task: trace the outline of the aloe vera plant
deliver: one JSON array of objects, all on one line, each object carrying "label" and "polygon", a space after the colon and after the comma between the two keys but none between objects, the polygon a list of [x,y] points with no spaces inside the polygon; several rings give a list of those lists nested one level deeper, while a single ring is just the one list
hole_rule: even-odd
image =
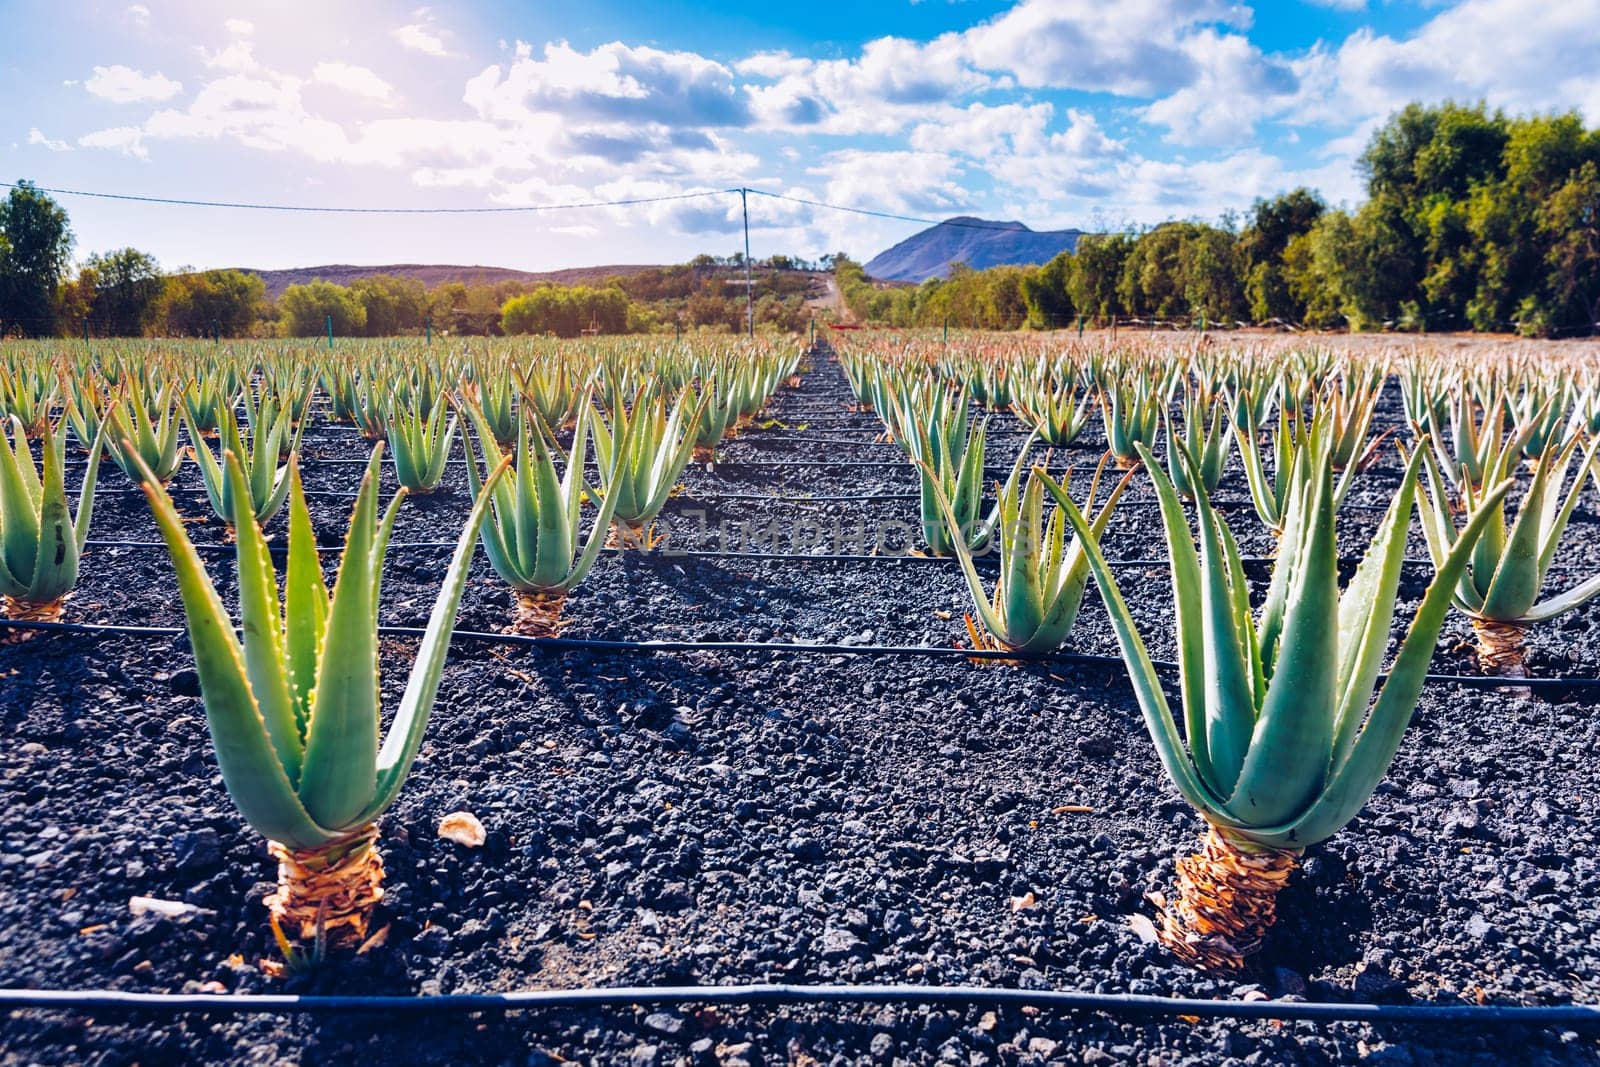
[{"label": "aloe vera plant", "polygon": [[[1228,524],[1203,495],[1196,500],[1199,551],[1175,487],[1147,454],[1146,463],[1157,492],[1170,555],[1181,685],[1181,731],[1126,602],[1085,518],[1069,497],[1060,501],[1087,552],[1151,737],[1169,779],[1209,825],[1202,852],[1179,861],[1178,899],[1154,898],[1161,913],[1160,938],[1180,957],[1207,970],[1236,970],[1260,945],[1275,917],[1277,897],[1305,849],[1335,834],[1357,815],[1386,772],[1411,718],[1452,592],[1489,517],[1485,508],[1473,517],[1444,557],[1410,624],[1387,679],[1377,685],[1392,625],[1420,460],[1413,455],[1367,556],[1341,595],[1338,585],[1332,444],[1321,428],[1297,455],[1284,532],[1265,601],[1254,621],[1240,554]],[[1509,481],[1491,488],[1485,501],[1503,500]]]},{"label": "aloe vera plant", "polygon": [[668,411],[665,399],[658,395],[647,398],[645,393],[637,394],[631,406],[615,408],[609,427],[603,418],[591,418],[590,429],[599,466],[612,473],[604,495],[612,500],[612,526],[617,544],[630,548],[650,548],[658,541],[650,529],[690,460],[695,443],[695,428],[707,401],[686,391]]},{"label": "aloe vera plant", "polygon": [[319,380],[322,388],[329,398],[329,415],[332,421],[338,423],[354,423],[359,405],[357,375],[348,363],[338,362],[323,367],[319,372]]},{"label": "aloe vera plant", "polygon": [[90,441],[89,457],[75,515],[69,508],[64,482],[66,423],[62,421],[42,436],[40,470],[35,470],[22,419],[10,416],[11,442],[0,431],[0,593],[7,618],[30,621],[54,621],[61,617],[65,597],[74,588],[91,521],[102,439],[98,434]]},{"label": "aloe vera plant", "polygon": [[64,419],[71,427],[80,446],[88,450],[91,442],[100,438],[107,401],[97,384],[87,375],[64,375],[67,387]]},{"label": "aloe vera plant", "polygon": [[702,386],[705,403],[695,427],[693,458],[695,462],[712,462],[715,447],[736,425],[744,410],[747,401],[741,390],[741,377],[732,366],[723,366],[705,377]]},{"label": "aloe vera plant", "polygon": [[471,379],[463,382],[460,391],[475,419],[482,419],[481,426],[489,431],[495,443],[503,449],[510,449],[517,443],[519,430],[515,397],[509,373],[490,374],[485,367],[476,367]]},{"label": "aloe vera plant", "polygon": [[[1058,498],[1068,492],[1071,472],[1058,484],[1040,467],[1034,467],[1022,486],[1015,472],[1000,491],[994,536],[1001,569],[992,594],[986,593],[948,497],[935,482],[934,489],[941,514],[951,530],[950,538],[982,626],[981,631],[970,614],[964,618],[974,649],[1002,649],[1026,655],[1044,655],[1060,646],[1075,623],[1089,578],[1088,560],[1077,538],[1066,538],[1067,520],[1061,508],[1052,508],[1047,520],[1044,516],[1044,493]],[[1131,470],[1112,487],[1092,519],[1091,530],[1101,536],[1131,476]],[[1102,457],[1080,510],[1092,512],[1107,459]]]},{"label": "aloe vera plant", "polygon": [[1512,423],[1522,430],[1522,455],[1532,467],[1548,457],[1557,454],[1567,439],[1575,397],[1572,383],[1565,377],[1525,371],[1518,378],[1518,390],[1505,393],[1505,401]]},{"label": "aloe vera plant", "polygon": [[[1446,476],[1453,487],[1460,492],[1484,488],[1501,447],[1505,431],[1508,406],[1497,391],[1481,408],[1470,389],[1459,386],[1455,390],[1446,392],[1439,404],[1449,422],[1449,436],[1442,434],[1427,437],[1436,468]],[[1413,419],[1412,428],[1417,440],[1422,441],[1426,423],[1420,419]],[[1427,420],[1437,421],[1431,411]]]},{"label": "aloe vera plant", "polygon": [[1390,430],[1372,438],[1371,425],[1386,382],[1385,367],[1377,362],[1356,366],[1347,366],[1324,387],[1322,403],[1331,424],[1333,465],[1336,473],[1352,467],[1361,472],[1369,467]]},{"label": "aloe vera plant", "polygon": [[[232,405],[223,405],[216,413],[219,453],[215,455],[203,441],[201,432],[186,410],[185,419],[192,445],[189,450],[200,469],[206,495],[216,515],[233,530],[239,504],[246,503],[255,522],[265,525],[281,510],[289,489],[289,465],[279,463],[280,454],[296,450],[305,424],[292,425],[290,408],[280,407],[274,412],[265,401],[246,390],[242,398],[246,415],[243,425]],[[242,501],[233,499],[233,482],[227,477],[224,457],[231,452],[244,471],[247,495]]]},{"label": "aloe vera plant", "polygon": [[[1306,469],[1298,460],[1313,448],[1315,439],[1330,440],[1333,429],[1327,410],[1318,406],[1308,415],[1288,405],[1280,406],[1277,428],[1271,440],[1273,463],[1271,474],[1267,473],[1257,443],[1259,432],[1255,409],[1236,397],[1232,404],[1235,415],[1234,428],[1254,508],[1260,520],[1274,537],[1281,539],[1290,517],[1290,505]],[[1360,465],[1352,464],[1338,471],[1331,502],[1335,510],[1343,503]]]},{"label": "aloe vera plant", "polygon": [[421,495],[433,492],[441,484],[457,430],[457,416],[443,404],[435,404],[430,413],[426,414],[398,400],[391,405],[387,421],[389,442],[398,483],[413,494]]},{"label": "aloe vera plant", "polygon": [[[420,747],[437,691],[478,530],[506,463],[491,471],[458,539],[389,734],[380,740],[378,609],[384,556],[404,489],[380,518],[377,486],[382,445],[375,448],[358,493],[333,588],[325,586],[297,465],[291,462],[288,553],[281,599],[277,575],[260,526],[244,513],[236,515],[241,641],[168,495],[148,470],[142,484],[176,570],[208,723],[225,787],[244,820],[269,840],[269,850],[279,864],[277,891],[265,900],[276,934],[341,947],[364,942],[372,911],[383,895],[377,819],[397,797]],[[246,477],[237,455],[223,456],[234,500],[248,499]]]},{"label": "aloe vera plant", "polygon": [[[538,637],[556,636],[562,625],[561,614],[566,598],[592,569],[606,537],[620,494],[604,492],[614,478],[614,470],[603,474],[601,502],[585,543],[582,536],[582,504],[589,490],[584,481],[591,406],[587,400],[581,407],[564,475],[557,475],[549,432],[535,409],[524,407],[519,417],[514,466],[489,495],[490,509],[481,533],[485,552],[497,574],[511,585],[519,600],[512,632]],[[486,470],[492,471],[506,461],[485,418],[474,408],[469,408]],[[480,474],[475,460],[468,456],[468,481],[475,496],[481,493],[485,476]],[[612,455],[613,463],[628,452],[626,440]]]},{"label": "aloe vera plant", "polygon": [[1109,449],[1121,469],[1134,469],[1141,460],[1141,447],[1154,448],[1162,414],[1162,397],[1164,393],[1145,374],[1130,372],[1113,380],[1102,395],[1103,419]]},{"label": "aloe vera plant", "polygon": [[[1222,427],[1223,405],[1218,397],[1206,395],[1185,379],[1185,395],[1183,403],[1183,426],[1181,432],[1174,426],[1170,415],[1166,420],[1168,473],[1181,495],[1190,500],[1212,494],[1220,483],[1229,450],[1229,437]],[[1179,462],[1179,451],[1186,453],[1189,463]],[[1198,481],[1190,481],[1191,470],[1197,477]]]},{"label": "aloe vera plant", "polygon": [[203,375],[190,380],[185,386],[181,395],[182,412],[192,440],[219,434],[224,410],[229,407],[229,395],[222,392],[215,378]]},{"label": "aloe vera plant", "polygon": [[[924,545],[930,555],[954,556],[956,540],[963,540],[969,549],[982,552],[988,545],[997,512],[993,510],[986,519],[982,514],[984,466],[989,415],[978,421],[969,421],[970,400],[966,392],[953,393],[937,383],[930,386],[902,386],[894,394],[884,414],[894,436],[917,467],[920,480],[920,514]],[[942,493],[955,519],[947,523],[938,500]],[[1031,437],[1020,451],[1014,468],[1020,469],[1032,443]]]},{"label": "aloe vera plant", "polygon": [[30,437],[42,436],[49,428],[50,414],[59,397],[60,387],[57,375],[47,366],[25,361],[16,367],[0,363],[0,418],[13,418],[22,423]]},{"label": "aloe vera plant", "polygon": [[[1574,435],[1565,442],[1545,432],[1544,452],[1536,454],[1533,477],[1509,528],[1504,497],[1480,489],[1470,478],[1462,482],[1461,500],[1468,524],[1485,523],[1464,573],[1454,583],[1454,603],[1472,622],[1478,641],[1477,653],[1482,670],[1510,677],[1525,677],[1525,633],[1530,627],[1570,611],[1600,595],[1600,574],[1589,578],[1562,593],[1540,601],[1541,591],[1586,479],[1585,473],[1594,469],[1599,437],[1580,452],[1581,439]],[[1433,451],[1419,448],[1427,460],[1427,484],[1418,488],[1422,525],[1430,554],[1437,568],[1465,535],[1458,532],[1448,488]],[[1483,477],[1492,485],[1510,477],[1530,438],[1545,425],[1542,420],[1526,425],[1517,433],[1493,440],[1483,457]],[[1582,455],[1569,487],[1563,488],[1575,456]]]},{"label": "aloe vera plant", "polygon": [[110,422],[112,428],[104,436],[106,451],[115,464],[133,481],[139,482],[147,471],[164,485],[174,477],[182,462],[183,455],[178,445],[180,419],[175,414],[176,402],[172,395],[172,385],[162,387],[152,399],[135,377],[129,385],[110,400],[102,412],[102,418]]},{"label": "aloe vera plant", "polygon": [[1042,442],[1050,446],[1063,447],[1072,443],[1086,427],[1093,410],[1091,402],[1069,377],[1052,387],[1049,382],[1039,382],[1027,396],[1020,392],[1013,398],[1012,410],[1027,423],[1031,424]]},{"label": "aloe vera plant", "polygon": [[[548,361],[540,360],[517,373],[524,404],[531,404],[547,425],[558,429],[571,425],[578,415],[578,406],[586,391],[565,368]],[[614,383],[615,378],[607,378],[607,383]]]}]

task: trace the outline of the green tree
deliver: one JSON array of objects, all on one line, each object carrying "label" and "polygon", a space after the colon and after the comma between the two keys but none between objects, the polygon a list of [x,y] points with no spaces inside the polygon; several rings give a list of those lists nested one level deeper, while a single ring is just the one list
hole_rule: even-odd
[{"label": "green tree", "polygon": [[559,337],[575,337],[591,331],[607,335],[627,332],[629,303],[627,296],[620,288],[610,287],[600,289],[584,286],[571,287],[546,285],[510,299],[503,305],[500,326],[504,334],[553,334]]},{"label": "green tree", "polygon": [[1021,280],[1021,293],[1026,306],[1028,325],[1036,329],[1060,329],[1071,325],[1076,312],[1071,293],[1074,258],[1070,252],[1061,252],[1047,263],[1026,270]]},{"label": "green tree", "polygon": [[1236,239],[1228,230],[1202,224],[1198,224],[1185,233],[1179,249],[1179,276],[1188,313],[1210,323],[1232,323],[1248,315]]},{"label": "green tree", "polygon": [[1168,222],[1138,236],[1124,264],[1117,291],[1125,308],[1133,314],[1161,318],[1185,318],[1191,316],[1216,321],[1234,320],[1246,313],[1234,235],[1226,230],[1196,222]]},{"label": "green tree", "polygon": [[107,253],[90,255],[83,270],[93,279],[85,288],[93,291],[87,319],[91,330],[101,337],[142,337],[158,319],[166,286],[165,279],[154,257],[130,247]]},{"label": "green tree", "polygon": [[1308,232],[1291,238],[1282,257],[1283,278],[1291,299],[1301,310],[1301,322],[1313,328],[1330,329],[1347,327],[1346,296],[1342,288],[1347,272],[1345,253],[1353,243],[1354,222],[1344,211],[1330,211],[1323,214]]},{"label": "green tree", "polygon": [[430,314],[427,289],[419,280],[392,275],[374,275],[353,281],[349,287],[366,311],[365,335],[375,337],[397,336],[409,332],[417,332],[423,328]]},{"label": "green tree", "polygon": [[311,282],[289,286],[280,297],[278,303],[280,327],[284,335],[292,337],[310,337],[324,334],[328,328],[328,321],[331,316],[333,333],[340,336],[358,336],[363,333],[366,322],[366,311],[357,295],[346,287],[317,278]]},{"label": "green tree", "polygon": [[1269,199],[1258,199],[1253,206],[1249,222],[1239,239],[1239,253],[1245,273],[1244,286],[1251,318],[1258,322],[1273,320],[1299,322],[1305,315],[1304,303],[1293,298],[1285,273],[1284,257],[1291,240],[1309,232],[1327,208],[1319,194],[1302,187]]},{"label": "green tree", "polygon": [[0,204],[0,337],[18,333],[28,336],[49,336],[55,333],[57,286],[67,274],[73,241],[66,211],[29,181],[18,181]]},{"label": "green tree", "polygon": [[166,281],[160,317],[167,333],[178,336],[197,337],[211,336],[214,328],[221,336],[242,337],[251,335],[265,306],[265,283],[258,275],[234,270],[210,270],[171,275]]},{"label": "green tree", "polygon": [[1131,234],[1118,233],[1103,235],[1086,235],[1080,238],[1075,249],[1075,265],[1070,284],[1070,293],[1073,304],[1080,311],[1103,323],[1127,312],[1117,291],[1125,265],[1136,241]]}]

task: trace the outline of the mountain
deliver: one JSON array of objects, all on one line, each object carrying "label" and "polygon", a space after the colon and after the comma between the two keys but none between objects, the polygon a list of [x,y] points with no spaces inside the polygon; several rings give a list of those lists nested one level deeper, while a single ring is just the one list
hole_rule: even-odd
[{"label": "mountain", "polygon": [[918,283],[931,277],[945,277],[954,262],[963,262],[976,269],[1005,264],[1032,265],[1046,262],[1061,252],[1074,250],[1082,231],[1074,229],[1054,231],[1034,231],[1019,221],[994,221],[968,217],[957,217],[946,220],[907,239],[880,253],[865,265],[866,274],[877,279]]},{"label": "mountain", "polygon": [[319,279],[345,285],[362,278],[378,275],[394,275],[418,280],[430,288],[442,283],[457,281],[472,284],[491,284],[503,281],[513,281],[529,284],[544,282],[568,285],[597,283],[611,276],[633,274],[656,268],[648,265],[618,265],[572,268],[546,272],[530,272],[501,267],[479,266],[401,264],[369,266],[341,264],[276,270],[238,269],[261,276],[266,284],[268,298],[275,299],[289,286]]}]

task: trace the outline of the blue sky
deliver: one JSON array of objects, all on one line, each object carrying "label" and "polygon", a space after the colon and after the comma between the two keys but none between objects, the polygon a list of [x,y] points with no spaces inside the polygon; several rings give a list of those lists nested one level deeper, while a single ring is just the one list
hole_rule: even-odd
[{"label": "blue sky", "polygon": [[[967,214],[1020,219],[1032,226],[1100,228],[1245,209],[1254,198],[1308,183],[1339,204],[1360,196],[1355,160],[1375,124],[1409,100],[1480,99],[1518,112],[1575,109],[1600,125],[1600,1],[1214,0],[887,0],[877,3],[624,2],[526,3],[484,0],[426,7],[373,0],[257,3],[0,0],[10,45],[0,57],[0,174],[62,188],[181,198],[342,206],[504,206],[660,196],[741,186],[921,217]],[[297,215],[161,206],[67,197],[81,255],[131,244],[155,254],[167,268],[405,262],[481,263],[526,268],[669,261],[738,248],[738,198],[721,196],[634,207],[490,216]],[[874,254],[919,226],[752,199],[753,252]]]}]

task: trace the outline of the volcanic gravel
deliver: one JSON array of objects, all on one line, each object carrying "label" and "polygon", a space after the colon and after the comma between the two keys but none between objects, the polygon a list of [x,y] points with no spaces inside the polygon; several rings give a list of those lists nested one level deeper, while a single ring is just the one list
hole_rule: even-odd
[{"label": "volcanic gravel", "polygon": [[[615,984],[782,982],[964,983],[1205,997],[1437,1003],[1551,1004],[1600,1001],[1600,921],[1593,758],[1600,726],[1594,697],[1524,699],[1442,683],[1429,686],[1388,779],[1350,827],[1305,855],[1265,952],[1236,980],[1207,979],[1142,941],[1131,923],[1204,827],[1165,781],[1120,664],[981,665],[965,660],[789,652],[642,654],[548,651],[456,640],[421,754],[399,801],[381,820],[388,942],[370,954],[282,983],[258,966],[276,955],[261,903],[276,877],[263,840],[235,814],[217,775],[186,638],[51,634],[0,647],[0,984],[16,987],[430,994]],[[1017,1010],[804,1006],[539,1012],[480,1018],[155,1016],[22,1011],[0,1021],[0,1063],[352,1062],[719,1064],[813,1063],[1464,1064],[1600,1063],[1593,1038],[1548,1031],[1115,1018]],[[657,553],[607,553],[567,605],[571,637],[951,646],[964,638],[965,583],[950,562],[821,562],[678,554],[683,549],[897,554],[916,534],[915,476],[872,414],[854,412],[838,366],[820,353],[798,389],[782,390],[765,419],[690,472],[660,525],[668,540]],[[440,492],[404,504],[382,590],[384,623],[423,625],[449,549],[469,503],[459,462]],[[177,627],[184,619],[163,549],[93,546],[66,619]],[[337,545],[368,446],[349,429],[320,422],[306,435],[304,472],[320,537]],[[1535,675],[1593,675],[1599,643],[1594,605],[1532,632],[1529,665]],[[1118,570],[1154,656],[1172,654],[1170,586],[1162,563]],[[146,504],[107,462],[92,535],[96,541],[155,541]],[[1165,556],[1147,477],[1136,474],[1106,549],[1114,560]],[[1341,519],[1341,547],[1355,555],[1369,543],[1399,466],[1389,457],[1358,480]],[[479,552],[457,627],[486,632],[506,625],[512,600]],[[1551,582],[1562,589],[1600,562],[1590,488]],[[1234,457],[1222,489],[1248,555],[1270,553]],[[1069,650],[1114,656],[1114,638],[1092,587]],[[1441,639],[1435,671],[1473,672],[1469,625],[1455,614]],[[489,835],[479,850],[439,839],[439,819],[457,809],[476,813]],[[1103,444],[1097,420],[1076,447],[1052,454],[1083,486]],[[385,704],[396,703],[416,642],[385,638]],[[991,421],[993,477],[1002,477],[1022,438],[1009,414]],[[129,913],[134,895],[184,902],[203,910],[175,919]],[[173,490],[187,516],[209,515],[192,462]],[[231,604],[230,555],[206,557]],[[1411,567],[1402,593],[1415,604],[1429,572]],[[218,543],[221,527],[208,518],[189,527],[197,541]],[[1391,382],[1379,423],[1399,421],[1399,395]]]}]

